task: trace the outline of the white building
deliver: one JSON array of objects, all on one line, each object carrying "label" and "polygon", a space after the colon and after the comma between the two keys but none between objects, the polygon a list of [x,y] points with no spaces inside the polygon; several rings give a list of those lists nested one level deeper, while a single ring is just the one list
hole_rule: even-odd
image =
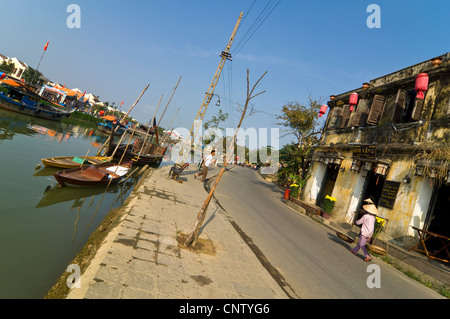
[{"label": "white building", "polygon": [[13,62],[14,64],[14,68],[12,74],[11,72],[11,77],[15,78],[19,80],[20,80],[24,71],[28,68],[27,64],[21,61],[14,57],[15,58],[8,59],[8,62]]}]

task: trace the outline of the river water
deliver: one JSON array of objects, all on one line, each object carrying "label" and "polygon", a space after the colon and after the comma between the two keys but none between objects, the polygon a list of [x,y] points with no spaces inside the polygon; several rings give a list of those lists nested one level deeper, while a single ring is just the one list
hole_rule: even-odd
[{"label": "river water", "polygon": [[89,150],[89,155],[95,155],[108,136],[93,128],[64,124],[14,113],[0,109],[0,294],[0,298],[43,298],[84,245],[92,233],[111,209],[121,206],[137,182],[138,177],[131,178],[120,184],[97,188],[60,188],[52,174],[61,169],[45,168],[40,159],[55,156],[85,156]]}]

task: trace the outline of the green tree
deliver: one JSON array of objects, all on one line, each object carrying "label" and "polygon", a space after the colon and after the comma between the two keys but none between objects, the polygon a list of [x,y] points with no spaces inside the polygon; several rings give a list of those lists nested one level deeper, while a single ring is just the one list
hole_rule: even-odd
[{"label": "green tree", "polygon": [[42,75],[41,72],[38,71],[30,67],[29,67],[23,72],[22,76],[22,80],[23,78],[25,82],[31,85],[36,85],[39,83],[41,75]]},{"label": "green tree", "polygon": [[[206,121],[203,125],[204,131],[207,132],[209,128],[220,129],[218,130],[224,131],[223,127],[219,127],[220,123],[224,122],[228,119],[229,115],[228,113],[223,113],[221,109],[220,108],[218,114],[213,116],[210,120]],[[205,144],[209,144],[214,141],[215,141],[216,137],[213,133],[211,136],[207,136],[205,139]],[[223,137],[226,134],[222,134]]]},{"label": "green tree", "polygon": [[15,67],[14,63],[11,61],[9,62],[5,60],[0,64],[0,71],[2,71],[8,75],[11,75]]},{"label": "green tree", "polygon": [[282,107],[281,114],[277,116],[278,124],[284,127],[287,133],[283,136],[292,135],[296,138],[291,145],[284,146],[280,151],[280,160],[284,165],[283,169],[279,170],[279,181],[286,184],[286,178],[290,176],[298,176],[297,181],[300,185],[302,192],[304,186],[311,175],[309,171],[310,164],[307,159],[312,153],[313,149],[313,145],[317,143],[319,138],[323,124],[323,120],[318,117],[321,101],[312,99],[310,96],[306,104],[302,104],[298,102],[290,102]]}]

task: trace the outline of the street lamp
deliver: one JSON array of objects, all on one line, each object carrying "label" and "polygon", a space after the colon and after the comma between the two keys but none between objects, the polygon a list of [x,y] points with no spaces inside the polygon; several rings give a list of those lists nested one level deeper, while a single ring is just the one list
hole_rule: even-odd
[{"label": "street lamp", "polygon": [[216,103],[216,106],[220,106],[220,99],[219,95],[218,95],[214,93],[210,94],[208,95],[210,95],[208,103],[210,102],[213,96],[217,96],[218,100]]}]

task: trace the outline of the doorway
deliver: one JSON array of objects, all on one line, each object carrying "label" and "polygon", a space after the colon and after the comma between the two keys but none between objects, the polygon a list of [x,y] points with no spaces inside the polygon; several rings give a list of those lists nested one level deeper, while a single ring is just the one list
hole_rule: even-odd
[{"label": "doorway", "polygon": [[[362,191],[363,196],[360,199],[356,211],[359,212],[361,211],[363,200],[368,198],[372,199],[375,206],[378,207],[378,202],[379,202],[384,185],[386,177],[383,175],[374,173],[373,169],[370,169],[367,173],[363,193]],[[359,213],[357,218],[359,219],[363,214]]]},{"label": "doorway", "polygon": [[[446,237],[450,237],[450,212],[449,208],[450,202],[450,184],[442,184],[440,185],[436,185],[432,196],[430,207],[425,229],[429,231]],[[442,247],[442,242],[438,239],[433,237],[427,240],[427,249],[431,252],[438,250]],[[444,251],[442,256],[436,256],[438,257],[446,259],[448,258]]]},{"label": "doorway", "polygon": [[323,200],[327,195],[331,197],[337,177],[339,173],[339,169],[340,165],[336,164],[329,164],[325,173],[324,176],[320,190],[316,200],[316,206],[320,206]]}]

